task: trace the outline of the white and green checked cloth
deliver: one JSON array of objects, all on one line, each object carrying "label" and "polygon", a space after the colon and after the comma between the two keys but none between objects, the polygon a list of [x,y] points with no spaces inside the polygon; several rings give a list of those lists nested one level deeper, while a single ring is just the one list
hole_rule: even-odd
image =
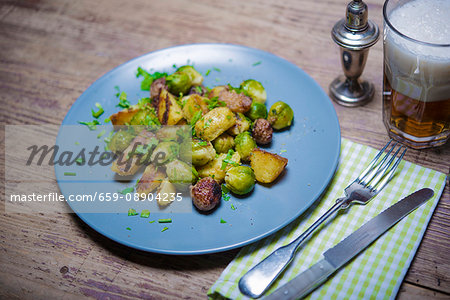
[{"label": "white and green checked cloth", "polygon": [[[420,188],[428,187],[434,190],[435,194],[433,198],[410,214],[387,232],[343,268],[339,270],[327,281],[308,296],[311,299],[394,299],[418,247],[445,185],[446,175],[408,162],[402,161],[392,181],[367,205],[354,205],[343,213],[339,213],[326,224],[301,247],[294,259],[282,275],[273,285],[267,294],[273,291],[323,258],[322,253],[335,245],[388,207]],[[277,248],[288,243],[305,230],[334,203],[335,199],[343,196],[343,189],[363,171],[378,150],[343,139],[342,140],[340,163],[334,178],[320,200],[292,223],[278,232],[260,241],[243,248],[236,257],[227,267],[207,294],[212,298],[249,299],[239,292],[238,281],[247,271]]]}]

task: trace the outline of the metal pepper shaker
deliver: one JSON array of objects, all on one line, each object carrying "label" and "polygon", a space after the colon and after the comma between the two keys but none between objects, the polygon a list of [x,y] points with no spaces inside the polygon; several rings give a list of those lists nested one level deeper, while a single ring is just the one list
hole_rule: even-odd
[{"label": "metal pepper shaker", "polygon": [[329,88],[331,97],[338,103],[345,106],[357,106],[362,105],[368,102],[372,99],[374,92],[374,87],[372,83],[365,81],[359,79],[363,71],[368,55],[369,48],[376,43],[379,37],[379,29],[377,25],[368,19],[368,9],[366,4],[361,0],[353,0],[347,6],[346,18],[341,20],[336,23],[331,32],[332,38],[340,47],[340,56],[343,69],[345,76],[339,76],[331,83]]}]

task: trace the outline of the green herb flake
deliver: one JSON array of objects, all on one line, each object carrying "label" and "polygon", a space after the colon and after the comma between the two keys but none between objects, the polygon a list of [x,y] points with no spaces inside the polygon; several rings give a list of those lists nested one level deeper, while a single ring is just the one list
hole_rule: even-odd
[{"label": "green herb flake", "polygon": [[231,118],[231,115],[227,115],[227,119],[230,120],[231,120],[232,116]]},{"label": "green herb flake", "polygon": [[196,143],[200,146],[207,146],[208,144],[208,142],[206,141],[203,141]]},{"label": "green herb flake", "polygon": [[105,130],[102,130],[97,136],[98,139],[102,137],[106,132]]},{"label": "green herb flake", "polygon": [[114,89],[118,92],[114,95],[117,97],[119,97],[120,93],[120,89],[119,86],[115,85],[117,86],[114,86]]},{"label": "green herb flake", "polygon": [[168,218],[169,219],[158,219],[158,223],[172,223],[172,219]]},{"label": "green herb flake", "polygon": [[134,187],[127,187],[129,188],[125,188],[124,190],[118,192],[121,193],[123,195],[125,195],[133,192],[134,191]]},{"label": "green herb flake", "polygon": [[209,69],[208,69],[205,74],[205,76],[208,76],[210,74],[211,70]]},{"label": "green herb flake", "polygon": [[236,210],[237,208],[232,204],[231,203],[231,208],[232,210]]},{"label": "green herb flake", "polygon": [[253,62],[252,66],[257,66],[261,64],[262,62],[263,61],[258,61],[254,63]]},{"label": "green herb flake", "polygon": [[77,140],[75,143],[75,145],[79,145],[80,144]]},{"label": "green herb flake", "polygon": [[109,123],[112,121],[108,118],[107,117],[104,121],[104,123]]},{"label": "green herb flake", "polygon": [[104,110],[101,105],[101,104],[97,102],[96,104],[95,102],[95,105],[98,109],[98,111],[93,111],[95,110],[91,109],[92,116],[95,118],[99,118],[104,112]]},{"label": "green herb flake", "polygon": [[195,125],[198,120],[202,117],[202,111],[200,110],[196,112],[191,120],[191,121],[190,125],[193,126]]},{"label": "green herb flake", "polygon": [[150,221],[148,222],[150,223],[154,223],[156,221],[154,220]]},{"label": "green herb flake", "polygon": [[127,99],[127,93],[122,91],[119,96],[119,102],[116,106],[123,108],[129,108],[131,105],[129,101]]},{"label": "green herb flake", "polygon": [[141,218],[149,218],[150,212],[149,210],[145,209],[143,210],[142,211],[140,215]]},{"label": "green herb flake", "polygon": [[80,121],[77,123],[84,125],[86,125],[89,129],[89,130],[93,131],[97,129],[97,125],[98,125],[101,123],[96,119],[91,122],[84,122]]},{"label": "green herb flake", "polygon": [[135,209],[131,208],[129,208],[128,212],[128,216],[134,216],[138,215],[138,214]]},{"label": "green herb flake", "polygon": [[136,78],[142,77],[144,78],[142,82],[141,83],[141,90],[145,91],[149,91],[150,87],[154,80],[164,77],[168,75],[167,73],[154,72],[153,74],[148,72],[139,66],[136,73]]},{"label": "green herb flake", "polygon": [[64,176],[76,176],[76,173],[74,172],[64,172]]},{"label": "green herb flake", "polygon": [[126,230],[131,231],[131,228],[130,227],[126,227]]},{"label": "green herb flake", "polygon": [[218,72],[222,72],[220,71],[222,70],[216,67],[213,67],[213,71],[214,70]]},{"label": "green herb flake", "polygon": [[83,165],[85,161],[82,157],[80,157],[75,160],[76,164],[81,165]]},{"label": "green herb flake", "polygon": [[165,227],[160,231],[163,232],[169,229],[168,227]]},{"label": "green herb flake", "polygon": [[203,94],[203,91],[201,87],[200,86],[196,86],[195,88],[197,92],[201,94],[202,92]]},{"label": "green herb flake", "polygon": [[220,223],[228,223],[226,221],[221,218],[220,221]]},{"label": "green herb flake", "polygon": [[285,149],[281,149],[280,152],[281,153],[287,152],[287,150]]}]

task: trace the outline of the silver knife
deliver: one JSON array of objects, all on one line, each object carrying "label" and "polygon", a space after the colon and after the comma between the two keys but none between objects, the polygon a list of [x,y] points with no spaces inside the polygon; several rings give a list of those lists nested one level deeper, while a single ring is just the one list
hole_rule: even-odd
[{"label": "silver knife", "polygon": [[323,253],[324,258],[317,263],[282,286],[266,297],[263,298],[267,300],[274,299],[295,299],[304,297],[325,281],[327,278],[366,248],[384,233],[415,209],[430,199],[434,194],[433,189],[425,188],[417,191],[396,203],[369,221],[332,248]]}]

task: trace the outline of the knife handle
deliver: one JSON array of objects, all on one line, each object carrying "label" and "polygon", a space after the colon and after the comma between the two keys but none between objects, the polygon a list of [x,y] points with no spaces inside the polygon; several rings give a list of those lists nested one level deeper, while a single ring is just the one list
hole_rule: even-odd
[{"label": "knife handle", "polygon": [[267,296],[263,298],[264,300],[285,299],[295,299],[302,298],[306,296],[317,287],[327,279],[337,269],[325,260],[323,259],[317,263],[275,291]]}]

